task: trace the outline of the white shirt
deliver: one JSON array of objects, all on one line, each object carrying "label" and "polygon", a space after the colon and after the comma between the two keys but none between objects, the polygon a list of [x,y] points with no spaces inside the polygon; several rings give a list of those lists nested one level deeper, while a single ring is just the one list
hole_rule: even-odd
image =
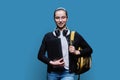
[{"label": "white shirt", "polygon": [[64,67],[65,69],[69,69],[69,56],[68,47],[68,43],[65,36],[63,36],[63,32],[61,31],[60,30],[60,34],[59,38],[61,39],[61,43],[62,49],[63,59],[65,63]]}]

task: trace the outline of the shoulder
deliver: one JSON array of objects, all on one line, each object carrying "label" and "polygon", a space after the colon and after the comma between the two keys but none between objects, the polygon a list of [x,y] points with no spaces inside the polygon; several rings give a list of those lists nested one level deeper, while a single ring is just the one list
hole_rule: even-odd
[{"label": "shoulder", "polygon": [[55,38],[55,34],[54,36],[53,32],[47,32],[44,36],[44,38],[51,39],[51,38]]},{"label": "shoulder", "polygon": [[80,33],[76,31],[75,33],[77,36],[81,36],[81,34]]},{"label": "shoulder", "polygon": [[71,30],[71,32],[74,31],[75,32],[75,36],[81,36],[81,35],[78,31],[74,30]]},{"label": "shoulder", "polygon": [[44,35],[47,36],[54,34],[51,32],[48,32]]},{"label": "shoulder", "polygon": [[[75,34],[75,38],[80,40],[84,38],[83,37],[79,32],[74,30]],[[72,31],[71,30],[71,32],[72,32]]]}]

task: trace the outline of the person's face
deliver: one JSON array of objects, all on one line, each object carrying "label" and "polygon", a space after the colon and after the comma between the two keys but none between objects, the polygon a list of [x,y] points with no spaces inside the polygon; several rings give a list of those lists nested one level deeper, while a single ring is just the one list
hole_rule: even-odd
[{"label": "person's face", "polygon": [[56,24],[59,29],[63,29],[66,25],[67,19],[68,19],[66,15],[65,11],[61,10],[57,11],[56,10],[55,16],[55,20]]}]

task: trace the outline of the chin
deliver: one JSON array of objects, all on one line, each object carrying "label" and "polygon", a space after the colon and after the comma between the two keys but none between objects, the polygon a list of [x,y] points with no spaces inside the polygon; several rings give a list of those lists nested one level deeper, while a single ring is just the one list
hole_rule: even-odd
[{"label": "chin", "polygon": [[59,29],[63,29],[65,27],[61,26],[63,27],[58,27]]},{"label": "chin", "polygon": [[67,26],[65,25],[59,25],[61,26],[57,25],[58,28],[61,29],[65,28]]}]

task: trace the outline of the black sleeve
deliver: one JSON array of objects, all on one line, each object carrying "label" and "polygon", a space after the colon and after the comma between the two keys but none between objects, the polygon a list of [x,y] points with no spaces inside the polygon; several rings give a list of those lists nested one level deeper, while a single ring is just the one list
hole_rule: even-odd
[{"label": "black sleeve", "polygon": [[80,53],[80,56],[90,56],[93,51],[91,47],[90,46],[80,34],[76,32],[76,37],[77,37],[79,41],[78,45],[79,43],[79,45],[82,49],[80,51],[81,55]]},{"label": "black sleeve", "polygon": [[49,64],[49,60],[50,61],[46,56],[45,54],[46,52],[46,44],[47,34],[46,34],[43,39],[38,53],[38,59],[47,64]]}]

